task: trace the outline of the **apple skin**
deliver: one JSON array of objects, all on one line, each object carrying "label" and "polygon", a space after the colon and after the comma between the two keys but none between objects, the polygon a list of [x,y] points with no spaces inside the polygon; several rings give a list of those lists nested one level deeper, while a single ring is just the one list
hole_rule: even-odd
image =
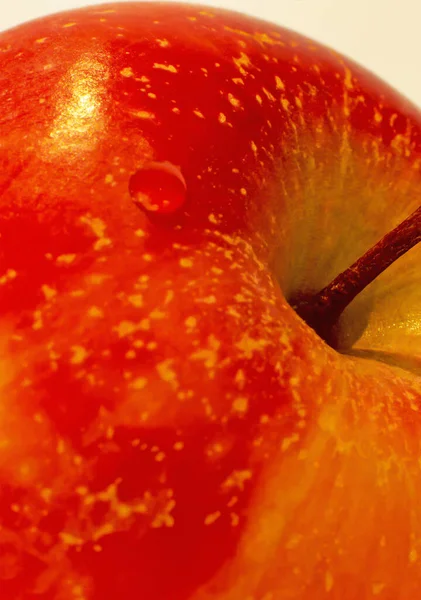
[{"label": "apple skin", "polygon": [[[366,600],[414,600],[421,590],[421,340],[420,248],[415,248],[386,272],[349,307],[340,323],[342,353],[328,347],[295,313],[287,302],[297,293],[321,288],[420,204],[421,116],[414,106],[368,72],[334,52],[278,26],[222,10],[176,4],[132,3],[87,8],[35,21],[0,34],[0,595],[2,600]],[[149,164],[168,164],[175,174],[169,185],[179,210],[163,213],[139,208],[130,186]]]}]

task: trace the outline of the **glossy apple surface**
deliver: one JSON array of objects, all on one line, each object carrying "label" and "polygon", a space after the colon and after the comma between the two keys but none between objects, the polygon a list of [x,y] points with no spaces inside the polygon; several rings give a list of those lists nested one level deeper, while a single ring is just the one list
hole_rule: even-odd
[{"label": "glossy apple surface", "polygon": [[413,106],[367,72],[332,51],[275,25],[220,10],[176,4],[132,3],[87,8],[30,23],[0,35],[0,596],[2,600],[415,600],[421,588],[421,248],[414,248],[360,295],[342,316],[339,352],[329,347],[297,316],[288,303],[296,294],[320,289],[421,203],[421,116]]}]

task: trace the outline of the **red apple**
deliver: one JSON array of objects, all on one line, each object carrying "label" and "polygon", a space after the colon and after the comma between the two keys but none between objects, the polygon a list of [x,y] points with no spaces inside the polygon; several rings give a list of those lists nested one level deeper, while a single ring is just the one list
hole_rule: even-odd
[{"label": "red apple", "polygon": [[0,390],[0,599],[8,600],[415,600],[421,589],[421,315],[420,245],[412,249],[357,296],[338,322],[335,349],[327,344],[291,307],[297,297],[319,291],[415,209],[421,198],[421,115],[415,107],[363,69],[334,52],[278,26],[222,10],[174,4],[132,3],[87,8],[32,22],[0,35]]}]

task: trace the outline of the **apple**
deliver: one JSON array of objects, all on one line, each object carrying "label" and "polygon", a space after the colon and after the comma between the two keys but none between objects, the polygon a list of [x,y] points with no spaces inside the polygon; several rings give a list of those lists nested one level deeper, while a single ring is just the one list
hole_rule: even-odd
[{"label": "apple", "polygon": [[[147,2],[94,6],[37,20],[0,34],[0,600],[415,600],[421,588],[421,260],[419,207],[421,195],[421,115],[417,108],[372,74],[335,52],[274,24],[209,7]],[[348,295],[331,320],[332,280],[357,281],[358,294]],[[316,294],[328,289],[328,310],[313,322]],[[355,263],[371,274],[362,286],[358,270],[346,271]],[[390,235],[408,250],[400,259]]]}]

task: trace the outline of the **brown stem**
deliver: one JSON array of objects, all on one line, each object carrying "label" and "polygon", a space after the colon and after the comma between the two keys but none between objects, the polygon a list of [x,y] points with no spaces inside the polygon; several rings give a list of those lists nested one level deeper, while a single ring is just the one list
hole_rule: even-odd
[{"label": "brown stem", "polygon": [[331,344],[334,328],[341,314],[354,298],[396,260],[421,241],[421,206],[393,230],[386,235],[351,266],[339,275],[327,286],[318,293],[298,299],[293,306],[296,311],[322,338]]}]

